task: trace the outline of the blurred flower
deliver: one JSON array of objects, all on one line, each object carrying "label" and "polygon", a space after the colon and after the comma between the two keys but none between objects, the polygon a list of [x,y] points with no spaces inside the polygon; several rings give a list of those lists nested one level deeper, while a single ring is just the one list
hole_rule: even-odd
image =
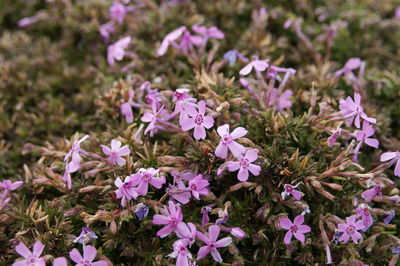
[{"label": "blurred flower", "polygon": [[243,68],[240,70],[239,74],[242,75],[247,75],[251,72],[253,68],[257,71],[261,72],[266,70],[269,65],[269,63],[268,65],[269,60],[259,60],[257,56],[253,56],[251,61]]},{"label": "blurred flower", "polygon": [[126,9],[125,5],[117,1],[114,1],[112,5],[109,9],[109,12],[110,18],[116,21],[120,24],[122,24],[127,13],[127,9]]},{"label": "blurred flower", "polygon": [[165,36],[158,50],[157,51],[157,56],[161,56],[165,54],[170,44],[179,39],[186,30],[186,26],[182,26],[177,29],[176,29]]},{"label": "blurred flower", "polygon": [[128,101],[121,104],[120,107],[121,114],[123,115],[128,123],[132,123],[134,118],[133,114],[132,105],[132,101],[134,96],[134,92],[133,90],[129,90],[129,97]]},{"label": "blurred flower", "polygon": [[359,58],[350,58],[346,63],[343,68],[335,72],[334,75],[337,77],[341,76],[341,75],[350,73],[351,71],[360,67],[362,62]]},{"label": "blurred flower", "polygon": [[192,28],[194,32],[195,32],[202,35],[207,38],[222,39],[226,38],[225,37],[224,33],[221,31],[215,26],[208,28],[204,26],[193,26]]},{"label": "blurred flower", "polygon": [[110,21],[104,24],[100,25],[99,30],[100,34],[105,42],[108,42],[110,37],[110,33],[114,32],[115,30],[114,22],[112,21]]},{"label": "blurred flower", "polygon": [[113,65],[115,64],[115,60],[120,61],[122,60],[125,54],[125,50],[129,45],[131,41],[131,39],[130,35],[119,40],[113,44],[108,46],[107,53],[107,63],[108,61],[109,65]]},{"label": "blurred flower", "polygon": [[354,120],[355,122],[355,126],[359,129],[361,125],[360,120],[361,118],[370,123],[374,124],[376,123],[376,119],[372,118],[370,118],[363,112],[363,108],[361,106],[361,96],[360,94],[355,92],[354,95],[354,101],[349,95],[345,100],[341,99],[340,102],[339,109],[340,107],[340,112],[343,116],[347,125],[348,126],[352,126]]},{"label": "blurred flower", "polygon": [[246,64],[249,60],[236,50],[234,49],[232,50],[230,50],[224,54],[223,59],[230,63],[228,64],[231,66],[235,64],[237,60],[238,59]]}]

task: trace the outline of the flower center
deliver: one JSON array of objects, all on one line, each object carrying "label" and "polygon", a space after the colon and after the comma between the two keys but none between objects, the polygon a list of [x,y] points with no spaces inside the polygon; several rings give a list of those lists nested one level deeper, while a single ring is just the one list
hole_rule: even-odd
[{"label": "flower center", "polygon": [[290,229],[290,230],[292,233],[296,233],[298,231],[298,227],[296,225],[292,225]]},{"label": "flower center", "polygon": [[196,125],[202,125],[204,120],[202,115],[201,114],[197,114],[195,117],[195,121],[194,121]]},{"label": "flower center", "polygon": [[290,186],[287,186],[286,189],[287,192],[292,192],[293,190],[294,189]]},{"label": "flower center", "polygon": [[36,258],[32,256],[30,256],[28,262],[29,263],[35,264],[34,263],[36,262]]},{"label": "flower center", "polygon": [[196,185],[194,184],[193,184],[189,187],[193,190],[196,191],[197,189]]},{"label": "flower center", "polygon": [[148,173],[144,173],[143,176],[143,181],[148,183],[149,182],[151,181],[151,175]]},{"label": "flower center", "polygon": [[248,159],[244,158],[243,158],[241,159],[240,160],[240,166],[245,169],[247,169],[249,165],[249,163]]},{"label": "flower center", "polygon": [[348,234],[353,234],[355,231],[355,227],[352,225],[348,226],[348,228],[346,230]]},{"label": "flower center", "polygon": [[222,138],[222,143],[226,145],[232,143],[232,139],[230,135],[229,134],[225,134]]}]

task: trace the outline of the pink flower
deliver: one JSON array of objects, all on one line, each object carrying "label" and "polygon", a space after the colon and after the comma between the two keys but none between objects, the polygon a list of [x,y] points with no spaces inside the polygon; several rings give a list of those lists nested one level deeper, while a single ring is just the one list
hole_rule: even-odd
[{"label": "pink flower", "polygon": [[139,184],[137,188],[136,187],[136,192],[140,195],[146,195],[148,192],[148,187],[149,183],[154,187],[158,189],[160,189],[162,186],[166,181],[164,176],[158,177],[157,176],[159,172],[157,169],[151,168],[147,169],[141,168],[139,171],[139,173],[132,176],[132,180],[133,180],[135,184]]},{"label": "pink flower", "polygon": [[189,51],[193,50],[193,47],[196,46],[198,47],[205,43],[205,40],[200,36],[190,34],[190,32],[189,31],[185,31],[182,36],[181,42],[180,42],[178,47],[183,54],[187,55]]},{"label": "pink flower", "polygon": [[184,26],[179,27],[181,28],[176,29],[165,36],[158,50],[157,51],[157,56],[161,56],[165,54],[170,44],[179,39],[186,30],[186,27]]},{"label": "pink flower", "polygon": [[397,7],[395,11],[395,17],[396,19],[400,19],[400,7]]},{"label": "pink flower", "polygon": [[300,183],[295,186],[293,186],[289,184],[285,184],[284,186],[284,190],[281,194],[282,198],[285,199],[288,195],[292,195],[295,199],[300,200],[301,198],[301,192],[295,189]]},{"label": "pink flower", "polygon": [[193,258],[192,257],[192,255],[187,248],[187,244],[186,242],[181,240],[178,240],[174,242],[173,246],[174,250],[171,254],[167,255],[167,257],[177,258],[176,265],[177,266],[188,266],[189,264],[189,259]]},{"label": "pink flower", "polygon": [[342,130],[343,129],[339,128],[328,138],[328,145],[329,147],[333,147],[336,141],[337,137],[341,134]]},{"label": "pink flower", "polygon": [[291,107],[292,105],[290,98],[291,97],[293,93],[291,90],[287,90],[280,96],[278,96],[279,90],[279,89],[274,88],[267,92],[266,97],[266,103],[268,107],[279,111],[283,111],[283,110]]},{"label": "pink flower", "polygon": [[107,55],[107,60],[109,64],[110,65],[114,65],[115,61],[115,60],[120,61],[122,60],[125,54],[125,50],[129,45],[131,41],[131,39],[130,35],[119,40],[113,44],[108,46]]},{"label": "pink flower", "polygon": [[116,21],[120,24],[122,24],[125,17],[127,13],[127,11],[126,7],[122,3],[115,1],[114,1],[112,5],[109,9],[110,18]]},{"label": "pink flower", "polygon": [[68,264],[67,265],[67,260],[63,257],[60,257],[56,258],[53,262],[53,266],[67,266]]},{"label": "pink flower", "polygon": [[206,137],[206,133],[205,128],[209,129],[210,128],[212,127],[214,123],[214,119],[210,116],[205,116],[206,106],[205,102],[201,100],[198,104],[198,111],[196,110],[187,110],[190,117],[184,120],[182,125],[182,129],[186,131],[191,129],[194,128],[194,136],[196,140],[205,139]]},{"label": "pink flower", "polygon": [[305,238],[304,234],[307,233],[311,232],[311,228],[307,225],[303,225],[304,221],[304,217],[303,215],[300,215],[296,216],[293,223],[287,218],[281,218],[279,221],[280,227],[284,229],[288,230],[284,238],[284,243],[289,245],[293,236],[294,235],[296,239],[303,243],[305,242]]},{"label": "pink flower", "polygon": [[73,240],[73,243],[79,243],[84,245],[92,239],[98,239],[97,235],[95,234],[93,230],[92,230],[88,227],[84,226],[86,227],[83,227],[81,232],[80,234],[77,238]]},{"label": "pink flower", "polygon": [[37,16],[33,16],[31,17],[27,17],[22,19],[18,21],[18,27],[19,27],[23,28],[31,25],[35,23],[39,20],[39,17]]},{"label": "pink flower", "polygon": [[257,71],[261,72],[266,70],[269,65],[269,63],[268,65],[269,60],[259,60],[257,56],[253,56],[251,61],[245,67],[240,70],[239,74],[242,75],[247,75],[251,72],[253,68]]},{"label": "pink flower", "polygon": [[209,206],[204,206],[201,208],[202,220],[202,226],[206,225],[209,221],[209,217],[208,213],[211,212],[212,208]]},{"label": "pink flower", "polygon": [[128,123],[132,123],[134,118],[133,113],[132,106],[132,102],[134,95],[134,94],[133,90],[129,90],[129,97],[128,101],[120,105],[120,109],[121,113],[125,118]]},{"label": "pink flower", "polygon": [[227,167],[228,165],[228,170],[231,172],[239,170],[238,175],[238,179],[243,182],[248,180],[249,172],[248,174],[249,170],[253,175],[257,176],[260,174],[261,168],[260,166],[250,163],[256,161],[258,158],[258,152],[254,150],[248,150],[244,156],[242,155],[238,156],[239,161],[229,161]]},{"label": "pink flower", "polygon": [[101,145],[104,154],[109,155],[108,160],[111,165],[116,165],[117,163],[120,167],[126,164],[126,160],[121,156],[126,156],[130,154],[130,150],[128,146],[128,145],[121,147],[121,142],[115,139],[114,138],[111,142],[111,149],[105,145]]},{"label": "pink flower", "polygon": [[354,120],[355,122],[355,126],[360,129],[360,120],[361,118],[370,123],[375,124],[377,120],[373,118],[369,118],[363,111],[363,109],[360,104],[361,104],[361,96],[360,94],[355,92],[354,95],[354,101],[349,95],[345,100],[341,99],[340,101],[340,105],[339,106],[340,112],[343,116],[347,125],[347,126],[351,126]]},{"label": "pink flower", "polygon": [[183,181],[181,180],[189,181],[193,179],[197,176],[196,174],[191,172],[187,170],[183,171],[180,171],[182,172],[176,171],[171,171],[170,173],[174,178],[174,183],[178,183]]},{"label": "pink flower", "polygon": [[230,232],[232,235],[239,239],[243,239],[246,235],[246,234],[242,229],[238,227],[233,227],[235,228],[229,228],[231,229]]},{"label": "pink flower", "polygon": [[356,140],[359,141],[354,151],[354,155],[353,159],[356,163],[358,160],[358,154],[361,147],[363,143],[365,143],[370,146],[378,149],[379,143],[378,139],[370,138],[370,136],[373,136],[375,131],[371,125],[368,122],[364,121],[363,124],[362,130],[355,133]]},{"label": "pink flower", "polygon": [[165,106],[161,106],[157,111],[157,106],[156,102],[153,102],[151,106],[152,106],[152,112],[146,111],[143,115],[141,119],[142,122],[150,122],[146,129],[145,128],[144,134],[147,134],[149,131],[151,138],[158,130],[158,126],[157,128],[156,124],[158,117],[159,116],[163,115],[164,107]]},{"label": "pink flower", "polygon": [[394,152],[387,152],[382,154],[380,158],[381,163],[382,162],[390,160],[390,165],[393,165],[395,162],[396,164],[394,172],[395,176],[400,176],[400,152],[398,151]]},{"label": "pink flower", "polygon": [[371,202],[374,198],[374,197],[378,195],[378,196],[382,197],[382,194],[380,185],[374,185],[374,187],[365,191],[361,194],[362,198],[367,202]]},{"label": "pink flower", "polygon": [[194,198],[195,198],[198,200],[200,200],[200,196],[198,195],[207,195],[209,191],[208,192],[207,186],[208,188],[209,182],[206,180],[204,180],[202,175],[200,174],[193,179],[194,180],[189,181],[188,187],[189,187]]},{"label": "pink flower", "polygon": [[337,77],[341,76],[341,75],[350,73],[351,71],[360,67],[362,63],[363,62],[359,59],[361,58],[350,58],[346,63],[343,68],[335,72],[334,75]]},{"label": "pink flower", "polygon": [[193,26],[192,29],[197,33],[202,35],[207,38],[222,39],[226,38],[225,37],[224,33],[217,28],[218,27],[213,26],[209,28],[208,28],[204,26]]},{"label": "pink flower", "polygon": [[356,222],[356,215],[352,215],[354,216],[347,217],[346,220],[346,224],[342,223],[338,225],[338,232],[339,232],[343,233],[339,239],[339,241],[341,241],[347,243],[350,237],[351,237],[354,243],[358,245],[358,240],[362,238],[362,236],[357,230],[363,229],[364,227],[362,219]]},{"label": "pink flower", "polygon": [[374,221],[371,214],[370,215],[369,209],[370,209],[368,205],[364,204],[360,204],[360,206],[356,208],[355,213],[356,211],[356,217],[359,218],[361,217],[364,228],[363,227],[362,231],[367,231],[367,230],[374,222]]},{"label": "pink flower", "polygon": [[176,103],[174,112],[175,114],[179,113],[179,124],[182,126],[184,123],[185,119],[189,118],[188,117],[188,113],[195,113],[196,111],[197,104],[196,103],[197,100],[194,98],[185,98],[187,99],[178,100]]},{"label": "pink flower", "polygon": [[79,169],[80,165],[81,158],[80,153],[85,153],[85,151],[81,149],[80,144],[88,138],[89,138],[89,135],[85,135],[80,139],[73,144],[69,152],[65,155],[64,159],[65,165],[66,163],[65,171],[63,176],[63,180],[66,181],[68,189],[72,189],[72,184],[71,177],[70,173],[76,172]]},{"label": "pink flower", "polygon": [[250,61],[249,60],[236,50],[231,50],[227,52],[226,52],[223,57],[228,63],[229,61],[229,65],[232,66],[236,63],[237,59],[239,59],[241,61],[246,63]]},{"label": "pink flower", "polygon": [[9,192],[15,190],[20,187],[23,183],[23,181],[19,181],[13,182],[10,180],[7,179],[0,182],[0,190],[4,190],[4,192]]},{"label": "pink flower", "polygon": [[114,32],[115,30],[114,22],[112,21],[110,21],[104,24],[100,25],[99,30],[100,34],[105,42],[108,42],[110,37],[110,33]]},{"label": "pink flower", "polygon": [[157,236],[163,238],[168,235],[172,233],[176,228],[179,223],[182,222],[183,218],[182,211],[180,207],[176,205],[171,201],[168,202],[169,207],[164,206],[164,209],[161,209],[161,213],[164,215],[157,214],[153,216],[152,224],[162,225],[166,225],[164,227],[157,232]]},{"label": "pink flower", "polygon": [[139,178],[135,178],[134,175],[129,175],[131,176],[126,176],[125,180],[123,183],[119,177],[114,181],[115,185],[118,189],[115,191],[117,199],[121,199],[122,197],[121,204],[124,208],[126,205],[127,200],[135,199],[138,197],[138,193],[134,187],[135,186],[139,184],[140,180]]},{"label": "pink flower", "polygon": [[90,245],[83,247],[83,258],[81,255],[79,251],[75,248],[69,253],[71,260],[73,260],[76,264],[76,266],[106,266],[108,265],[107,261],[103,260],[98,261],[94,262],[93,261],[96,256],[97,252],[96,248]]},{"label": "pink flower", "polygon": [[208,229],[208,237],[202,233],[201,232],[197,232],[196,236],[207,245],[202,247],[201,247],[197,255],[197,259],[203,259],[207,254],[211,252],[211,254],[215,261],[222,263],[222,259],[217,249],[218,248],[226,247],[232,243],[232,238],[230,237],[226,237],[219,240],[217,240],[220,233],[220,227],[217,225],[211,225]]},{"label": "pink flower", "polygon": [[170,195],[181,204],[186,204],[190,201],[191,195],[191,193],[186,191],[190,191],[181,180],[178,183],[177,181],[177,186],[173,185],[170,184],[166,191]]},{"label": "pink flower", "polygon": [[45,246],[39,241],[37,240],[34,244],[32,253],[25,244],[21,242],[15,247],[15,251],[25,259],[16,261],[11,265],[13,266],[45,266],[46,264],[45,260],[43,258],[39,258],[42,253]]},{"label": "pink flower", "polygon": [[183,240],[186,244],[187,245],[192,245],[195,241],[196,235],[197,229],[196,231],[196,226],[192,223],[189,222],[189,223],[180,222],[177,226],[176,231],[177,236]]},{"label": "pink flower", "polygon": [[230,150],[235,157],[239,157],[241,155],[246,152],[246,151],[245,147],[238,143],[234,141],[236,139],[242,137],[248,133],[248,132],[245,128],[241,127],[235,128],[231,134],[229,132],[229,126],[230,125],[226,124],[217,128],[217,131],[220,136],[221,137],[220,142],[217,147],[215,153],[216,156],[221,158],[226,159],[228,154],[228,149]]}]

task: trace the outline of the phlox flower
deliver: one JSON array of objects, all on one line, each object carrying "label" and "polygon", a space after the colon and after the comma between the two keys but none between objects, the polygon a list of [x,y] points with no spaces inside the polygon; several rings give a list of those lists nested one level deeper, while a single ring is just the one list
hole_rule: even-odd
[{"label": "phlox flower", "polygon": [[182,126],[187,118],[188,118],[188,113],[195,113],[196,111],[197,106],[196,101],[198,101],[194,98],[184,98],[186,99],[179,100],[176,102],[174,112],[175,114],[179,113],[179,124]]},{"label": "phlox flower", "polygon": [[335,76],[338,77],[342,75],[350,73],[351,71],[360,67],[362,63],[363,62],[359,59],[361,58],[350,58],[346,63],[343,68],[339,70],[334,73]]},{"label": "phlox flower", "polygon": [[66,261],[65,257],[59,257],[55,259],[54,258],[53,265],[54,266],[66,266],[68,265],[67,263],[67,259]]},{"label": "phlox flower", "polygon": [[217,249],[218,248],[226,247],[232,243],[232,238],[230,237],[226,237],[219,240],[217,240],[220,233],[220,227],[217,225],[211,225],[208,229],[208,236],[200,232],[197,232],[196,235],[200,240],[206,244],[206,245],[200,248],[197,255],[197,259],[203,259],[210,251],[213,258],[216,262],[222,262],[222,259]]},{"label": "phlox flower", "polygon": [[390,165],[396,164],[394,171],[395,176],[399,176],[400,178],[400,152],[398,151],[394,152],[387,152],[382,154],[380,158],[380,161],[383,162],[391,160],[390,161]]},{"label": "phlox flower", "polygon": [[360,204],[360,206],[355,209],[356,215],[357,218],[361,218],[364,228],[360,230],[364,231],[367,231],[370,226],[374,223],[374,220],[369,210],[370,208],[368,205],[364,204]]},{"label": "phlox flower", "polygon": [[149,212],[149,208],[144,203],[140,203],[135,206],[133,211],[138,219],[141,221],[145,218],[146,218]]},{"label": "phlox flower", "polygon": [[125,102],[120,105],[120,111],[121,113],[125,118],[128,123],[132,123],[134,119],[132,107],[132,101],[134,96],[134,92],[133,90],[129,90],[129,98],[127,102]]},{"label": "phlox flower", "polygon": [[304,234],[311,232],[311,228],[307,225],[303,225],[304,221],[304,217],[303,215],[300,215],[296,216],[292,224],[289,218],[281,218],[279,221],[280,227],[284,229],[288,230],[284,238],[284,243],[288,245],[290,243],[293,236],[294,235],[296,239],[303,243],[305,242],[305,238]]},{"label": "phlox flower", "polygon": [[248,132],[245,128],[241,127],[234,129],[232,133],[229,133],[229,126],[230,125],[226,124],[225,125],[218,127],[217,130],[218,133],[221,138],[219,143],[215,151],[216,156],[221,158],[226,159],[228,154],[228,150],[230,150],[235,157],[239,157],[242,154],[246,152],[246,151],[245,147],[233,140],[240,138],[241,137],[242,137],[248,133]]},{"label": "phlox flower", "polygon": [[135,178],[134,179],[135,175],[130,175],[125,178],[124,182],[123,183],[119,177],[114,181],[115,185],[118,189],[115,191],[117,199],[123,199],[121,200],[121,204],[124,208],[125,207],[128,200],[135,199],[138,197],[138,192],[137,192],[135,187],[139,184],[140,180],[139,178]]},{"label": "phlox flower", "polygon": [[65,165],[66,163],[65,171],[62,177],[64,181],[66,181],[68,189],[72,189],[71,173],[75,172],[79,169],[80,165],[81,159],[80,153],[85,153],[85,151],[81,149],[80,144],[88,138],[89,138],[89,135],[85,135],[80,139],[78,141],[74,142],[71,148],[65,156],[64,159]]},{"label": "phlox flower", "polygon": [[189,181],[193,179],[197,176],[196,174],[191,172],[187,170],[183,171],[171,171],[170,173],[174,178],[174,183],[178,183],[183,181],[181,180]]},{"label": "phlox flower", "polygon": [[197,230],[196,231],[196,226],[192,223],[189,222],[189,223],[180,222],[177,226],[176,231],[177,236],[188,245],[192,245],[195,241]]},{"label": "phlox flower", "polygon": [[144,134],[150,133],[151,138],[158,130],[158,128],[156,124],[158,118],[160,115],[160,117],[164,115],[164,106],[161,106],[157,111],[157,106],[156,102],[154,102],[151,104],[152,108],[152,112],[146,111],[143,115],[141,119],[142,122],[149,122],[148,126],[147,127],[144,132]]},{"label": "phlox flower", "polygon": [[97,252],[96,248],[90,245],[88,245],[83,247],[83,256],[81,255],[79,251],[75,248],[69,253],[71,260],[73,260],[76,264],[76,266],[107,266],[108,262],[104,260],[102,260],[94,262],[92,261],[95,259]]},{"label": "phlox flower", "polygon": [[88,227],[84,226],[86,227],[83,227],[81,232],[79,236],[75,239],[72,241],[75,243],[85,244],[91,240],[92,239],[98,239],[97,235],[95,234],[93,230],[92,230]]},{"label": "phlox flower", "polygon": [[393,219],[395,216],[395,212],[396,211],[392,210],[386,213],[389,215],[383,219],[383,220],[385,224],[389,224]]},{"label": "phlox flower", "polygon": [[102,150],[104,154],[108,155],[108,162],[113,165],[119,164],[117,165],[122,166],[126,164],[126,160],[121,156],[126,156],[130,154],[130,150],[128,146],[128,145],[121,147],[121,142],[115,139],[114,138],[111,142],[111,149],[105,145],[101,145]]},{"label": "phlox flower", "polygon": [[114,21],[110,21],[104,24],[100,25],[99,30],[100,34],[102,37],[104,42],[108,42],[110,37],[110,34],[115,31]]},{"label": "phlox flower", "polygon": [[188,187],[190,190],[194,198],[195,198],[198,200],[200,200],[200,195],[207,195],[209,192],[207,188],[209,184],[208,180],[203,179],[203,176],[200,174],[193,179],[189,181]]},{"label": "phlox flower", "polygon": [[372,138],[369,138],[374,135],[375,131],[371,125],[368,122],[364,121],[363,124],[362,130],[355,133],[355,136],[358,142],[358,143],[354,151],[354,154],[353,159],[356,163],[358,160],[358,154],[361,147],[363,143],[367,144],[369,146],[376,148],[378,148],[380,142],[376,139]]},{"label": "phlox flower", "polygon": [[339,128],[328,138],[328,145],[329,147],[333,147],[336,141],[337,137],[341,134],[342,130],[343,129]]},{"label": "phlox flower", "polygon": [[266,70],[268,68],[269,64],[268,65],[269,60],[259,60],[257,56],[253,56],[251,61],[243,68],[240,70],[239,74],[242,75],[247,75],[251,72],[253,68],[257,71],[261,72]]},{"label": "phlox flower", "polygon": [[202,35],[208,39],[208,38],[219,39],[224,39],[225,37],[224,33],[221,31],[215,26],[208,28],[205,26],[193,26],[192,29],[195,32]]},{"label": "phlox flower", "polygon": [[355,92],[354,95],[354,102],[353,99],[349,96],[345,99],[347,100],[342,99],[340,100],[340,104],[339,106],[340,112],[345,120],[347,126],[352,126],[354,120],[354,122],[356,127],[360,129],[361,123],[361,119],[362,119],[372,124],[376,124],[376,119],[368,117],[364,112],[362,107],[361,104],[361,96],[360,94]]},{"label": "phlox flower", "polygon": [[249,60],[236,50],[230,50],[224,54],[223,59],[230,63],[228,64],[231,66],[233,66],[236,62],[238,58],[241,61],[246,63],[250,61]]},{"label": "phlox flower", "polygon": [[167,191],[168,194],[180,203],[182,204],[186,204],[190,201],[191,195],[191,193],[187,191],[189,190],[190,191],[181,180],[177,182],[177,185],[172,185],[170,184],[166,191]]},{"label": "phlox flower", "polygon": [[131,38],[130,35],[119,40],[113,44],[108,46],[107,53],[107,60],[110,66],[115,64],[115,60],[120,61],[122,60],[125,54],[125,50],[129,45],[131,41]]},{"label": "phlox flower", "polygon": [[205,41],[203,37],[195,35],[190,34],[190,32],[189,31],[185,31],[182,36],[181,40],[178,46],[179,49],[183,54],[188,55],[188,52],[193,50],[194,45],[195,46],[200,47]]},{"label": "phlox flower", "polygon": [[136,188],[136,192],[140,195],[146,195],[148,192],[148,188],[149,184],[158,189],[160,189],[162,186],[166,181],[164,176],[157,177],[159,173],[160,172],[156,169],[152,168],[147,169],[141,168],[137,174],[133,175],[132,174],[132,179],[135,184],[138,183],[138,187]]},{"label": "phlox flower", "polygon": [[342,233],[341,238],[340,236],[339,241],[347,243],[350,238],[351,236],[351,238],[355,244],[358,244],[358,240],[362,238],[362,235],[356,230],[360,230],[364,228],[363,222],[364,221],[360,220],[356,222],[356,215],[352,215],[352,216],[346,218],[346,223],[344,223],[338,224],[338,232]]},{"label": "phlox flower", "polygon": [[189,266],[189,259],[193,258],[192,257],[192,255],[190,252],[187,248],[187,244],[186,242],[181,240],[176,240],[173,245],[174,251],[167,256],[169,257],[176,258],[176,266]]},{"label": "phlox flower", "polygon": [[289,184],[285,184],[284,186],[284,190],[281,194],[282,198],[285,199],[288,195],[292,195],[296,200],[300,200],[301,198],[301,192],[295,189],[300,183],[294,186],[293,186]]},{"label": "phlox flower", "polygon": [[10,180],[7,179],[0,182],[0,190],[3,190],[3,192],[1,196],[1,198],[4,198],[7,193],[11,191],[13,191],[20,187],[23,183],[23,181],[19,181],[13,182]]},{"label": "phlox flower", "polygon": [[235,228],[230,228],[230,233],[234,236],[239,239],[243,239],[246,235],[246,234],[242,229],[238,227],[233,227]]},{"label": "phlox flower", "polygon": [[371,202],[374,198],[376,196],[382,197],[382,194],[380,185],[374,185],[374,187],[365,191],[361,194],[362,198],[367,202]]},{"label": "phlox flower", "polygon": [[200,101],[198,104],[198,110],[187,110],[190,117],[186,118],[183,122],[182,125],[182,129],[186,131],[191,129],[194,128],[194,138],[198,140],[207,138],[206,137],[206,133],[205,128],[209,129],[210,128],[214,125],[214,119],[210,116],[206,116],[205,113],[206,109],[206,105],[204,101]]},{"label": "phlox flower", "polygon": [[114,1],[112,5],[109,9],[109,12],[110,18],[116,21],[120,24],[122,24],[125,17],[127,13],[127,9],[125,5],[117,1]]},{"label": "phlox flower", "polygon": [[238,156],[239,161],[229,161],[227,165],[230,172],[233,172],[239,170],[238,175],[238,179],[243,182],[248,180],[249,172],[250,171],[253,175],[257,176],[260,174],[261,168],[260,166],[251,163],[258,159],[258,152],[254,150],[248,150],[243,157],[243,155]]},{"label": "phlox flower", "polygon": [[43,266],[47,265],[43,257],[39,257],[42,253],[45,246],[41,242],[37,240],[34,244],[32,253],[25,244],[21,242],[15,247],[15,251],[21,256],[25,259],[19,260],[14,262],[11,266]]},{"label": "phlox flower", "polygon": [[292,105],[290,98],[293,94],[294,93],[290,90],[286,90],[279,96],[278,97],[279,89],[274,88],[270,90],[269,90],[266,95],[266,105],[270,108],[280,111],[282,111],[291,107]]},{"label": "phlox flower", "polygon": [[158,50],[157,51],[157,56],[161,56],[165,54],[170,44],[171,44],[181,37],[184,32],[186,31],[186,27],[184,26],[182,26],[177,29],[176,29],[165,36]]},{"label": "phlox flower", "polygon": [[168,207],[164,206],[164,208],[159,211],[163,214],[157,214],[153,216],[153,218],[152,223],[158,225],[165,225],[164,227],[157,232],[157,236],[163,238],[167,236],[173,232],[176,228],[179,223],[182,222],[183,218],[182,211],[180,207],[176,205],[175,205],[173,201],[169,201],[168,203]]}]

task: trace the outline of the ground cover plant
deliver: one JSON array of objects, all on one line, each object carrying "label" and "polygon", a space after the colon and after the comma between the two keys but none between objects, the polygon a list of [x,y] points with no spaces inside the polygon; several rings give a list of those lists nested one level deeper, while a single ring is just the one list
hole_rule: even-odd
[{"label": "ground cover plant", "polygon": [[0,265],[369,265],[397,265],[400,252],[399,218],[400,204],[399,186],[400,174],[400,52],[400,5],[399,1],[345,0],[320,1],[292,0],[222,0],[218,1],[156,0],[2,0],[0,4]]}]

